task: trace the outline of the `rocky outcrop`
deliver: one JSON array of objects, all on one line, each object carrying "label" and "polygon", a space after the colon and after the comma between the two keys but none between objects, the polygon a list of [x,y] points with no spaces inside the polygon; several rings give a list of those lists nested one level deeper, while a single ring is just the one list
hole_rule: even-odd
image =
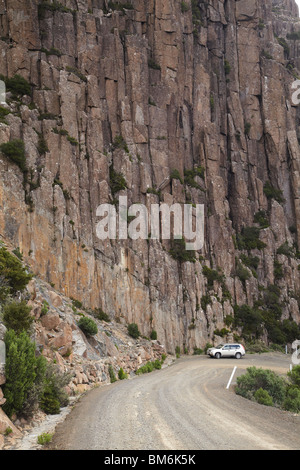
[{"label": "rocky outcrop", "polygon": [[[284,305],[283,316],[300,322],[298,299],[300,285],[296,246],[300,242],[298,108],[291,102],[291,87],[299,65],[298,42],[287,38],[291,32],[300,29],[294,0],[185,1],[165,0],[148,1],[110,2],[99,0],[24,1],[2,0],[0,4],[1,39],[0,69],[4,76],[22,75],[31,85],[32,96],[17,100],[8,92],[7,99],[9,113],[0,125],[0,143],[15,139],[24,140],[28,172],[26,182],[21,170],[3,155],[0,160],[0,233],[21,249],[26,261],[41,278],[55,286],[56,291],[79,300],[87,307],[100,307],[113,318],[136,323],[146,337],[155,329],[160,340],[170,352],[177,346],[190,352],[210,341],[215,331],[224,328],[226,318],[234,315],[234,305],[252,304],[259,299],[262,289],[277,282]],[[100,203],[112,202],[119,194],[126,194],[130,203],[186,202],[205,204],[205,245],[194,263],[177,261],[170,256],[168,241],[99,241],[96,235],[96,209]],[[68,351],[74,332],[68,309],[58,313],[55,309],[42,319],[41,326],[54,333],[37,336],[41,344]],[[251,256],[259,258],[256,271],[249,269],[245,280],[237,275],[241,253],[250,257],[237,243],[243,227],[257,227],[264,249],[251,248]],[[117,194],[112,191],[112,167],[124,176],[127,188]],[[210,284],[205,266],[220,273]],[[286,243],[295,251],[277,255],[277,249]],[[280,280],[274,273],[274,261],[284,270]],[[202,177],[184,171],[202,168]],[[260,225],[258,215],[264,213],[268,223]],[[100,341],[106,347],[105,332]],[[169,181],[159,193],[157,188]],[[82,351],[89,351],[82,342]]]}]

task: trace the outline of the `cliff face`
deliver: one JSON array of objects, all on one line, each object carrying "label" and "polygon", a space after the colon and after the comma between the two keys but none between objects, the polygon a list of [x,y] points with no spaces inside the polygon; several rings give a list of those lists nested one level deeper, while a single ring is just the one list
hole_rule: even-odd
[{"label": "cliff face", "polygon": [[[0,161],[0,233],[22,251],[32,270],[64,294],[80,300],[88,307],[100,307],[114,318],[123,317],[129,322],[136,322],[144,335],[149,336],[153,328],[166,349],[203,347],[217,329],[223,329],[225,317],[234,316],[234,305],[253,305],[270,285],[276,284],[282,305],[281,318],[300,322],[298,299],[300,286],[296,244],[300,242],[299,163],[299,109],[291,102],[292,86],[299,66],[299,42],[290,35],[300,30],[297,7],[294,1],[222,0],[197,1],[157,0],[132,0],[126,3],[101,0],[61,0],[61,3],[31,0],[0,0],[1,41],[0,70],[5,77],[23,76],[31,85],[32,95],[17,99],[7,92],[8,113],[0,126],[0,143],[21,139],[25,144],[27,174],[2,154]],[[170,243],[166,241],[101,241],[96,237],[97,207],[116,198],[120,194],[127,194],[129,203],[200,203],[205,205],[205,245],[195,262],[180,262],[169,255]],[[128,187],[118,193],[114,191],[114,173],[124,175]],[[201,177],[186,170],[201,169]]]}]

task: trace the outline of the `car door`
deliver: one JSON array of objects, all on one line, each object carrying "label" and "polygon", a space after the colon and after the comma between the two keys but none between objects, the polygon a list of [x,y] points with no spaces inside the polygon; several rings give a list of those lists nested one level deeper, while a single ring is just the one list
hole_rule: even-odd
[{"label": "car door", "polygon": [[230,357],[232,353],[231,352],[230,346],[229,345],[225,345],[222,349],[222,357]]}]

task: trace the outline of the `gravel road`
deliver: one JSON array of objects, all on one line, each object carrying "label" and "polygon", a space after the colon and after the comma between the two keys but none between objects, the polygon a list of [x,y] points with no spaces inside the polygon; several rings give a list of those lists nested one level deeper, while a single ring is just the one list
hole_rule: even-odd
[{"label": "gravel road", "polygon": [[[277,353],[258,355],[249,355],[240,360],[230,359],[217,360],[202,356],[179,359],[170,367],[128,380],[95,389],[85,395],[79,402],[63,423],[58,425],[50,448],[60,450],[283,450],[300,449],[300,416],[254,403],[235,394],[233,388],[237,376],[245,372],[246,368],[253,365],[257,367],[268,368],[285,375],[289,369],[290,357]],[[231,388],[226,391],[226,386],[235,365],[237,369]]]}]

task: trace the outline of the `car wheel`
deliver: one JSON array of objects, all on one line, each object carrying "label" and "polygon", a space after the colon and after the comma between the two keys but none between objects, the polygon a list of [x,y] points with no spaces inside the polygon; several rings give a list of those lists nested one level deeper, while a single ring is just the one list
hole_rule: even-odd
[{"label": "car wheel", "polygon": [[218,359],[222,358],[221,357],[221,352],[220,354],[219,352],[215,354],[215,358]]},{"label": "car wheel", "polygon": [[236,353],[235,357],[236,359],[240,359],[241,357],[241,353]]}]

